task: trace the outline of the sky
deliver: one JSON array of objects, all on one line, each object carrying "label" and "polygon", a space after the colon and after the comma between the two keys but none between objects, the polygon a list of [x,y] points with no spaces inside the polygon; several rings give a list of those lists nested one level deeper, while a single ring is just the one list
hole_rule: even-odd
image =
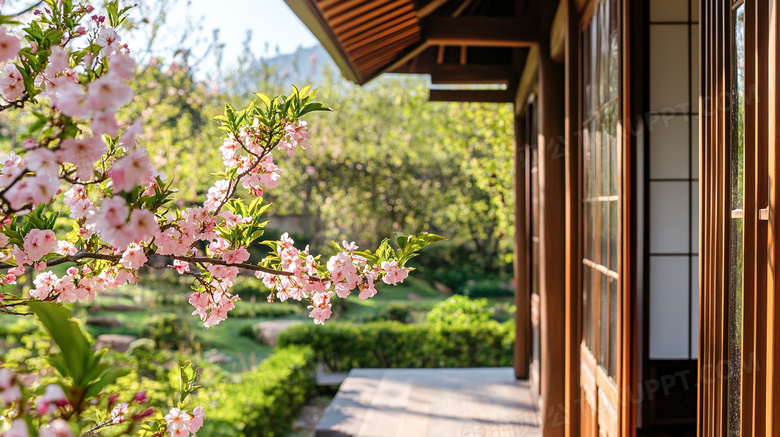
[{"label": "sky", "polygon": [[263,52],[266,41],[270,44],[271,55],[275,53],[276,46],[280,48],[280,53],[291,53],[299,46],[308,47],[317,44],[317,40],[286,4],[283,0],[189,0],[192,17],[203,17],[204,30],[210,34],[212,29],[220,28],[220,38],[225,44],[224,59],[227,61],[237,59],[243,51],[243,42],[248,28],[253,30],[253,41],[259,52]]}]

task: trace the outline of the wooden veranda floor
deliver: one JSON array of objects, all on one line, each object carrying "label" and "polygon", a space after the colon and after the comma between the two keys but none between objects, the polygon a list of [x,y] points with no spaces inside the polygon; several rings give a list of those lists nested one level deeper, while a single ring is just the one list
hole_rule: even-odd
[{"label": "wooden veranda floor", "polygon": [[530,437],[539,435],[539,416],[533,404],[528,381],[516,381],[512,368],[464,368],[460,369],[355,369],[350,372],[316,429],[315,437],[448,437],[519,436]]}]

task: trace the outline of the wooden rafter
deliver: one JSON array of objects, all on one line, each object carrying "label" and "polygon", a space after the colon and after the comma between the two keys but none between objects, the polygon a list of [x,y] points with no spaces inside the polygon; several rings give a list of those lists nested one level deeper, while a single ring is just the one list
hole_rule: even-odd
[{"label": "wooden rafter", "polygon": [[450,0],[431,0],[417,11],[417,16],[422,19],[422,18],[426,17],[432,13],[440,7],[447,3]]},{"label": "wooden rafter", "polygon": [[517,74],[512,66],[505,65],[437,65],[432,67],[431,72],[432,83],[437,84],[509,84]]},{"label": "wooden rafter", "polygon": [[474,102],[497,103],[509,103],[514,102],[515,94],[513,90],[506,89],[502,90],[450,90],[452,89],[436,90],[430,90],[429,99],[432,102]]},{"label": "wooden rafter", "polygon": [[531,47],[536,45],[538,41],[538,32],[535,25],[526,21],[512,18],[488,18],[478,17],[445,18],[433,17],[428,20],[426,30],[428,43],[434,45],[505,47]]}]

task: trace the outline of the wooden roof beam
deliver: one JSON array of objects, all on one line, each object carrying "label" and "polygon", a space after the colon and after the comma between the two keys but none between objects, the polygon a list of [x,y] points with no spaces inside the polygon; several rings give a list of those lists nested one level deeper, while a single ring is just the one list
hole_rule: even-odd
[{"label": "wooden roof beam", "polygon": [[552,59],[557,62],[564,62],[566,26],[567,25],[566,18],[568,14],[568,0],[561,0],[558,5],[550,31],[550,51]]},{"label": "wooden roof beam", "polygon": [[515,94],[514,90],[507,89],[501,90],[497,89],[483,90],[473,90],[467,89],[463,90],[443,89],[439,90],[433,89],[429,91],[429,101],[434,102],[464,102],[487,103],[512,103],[515,99]]},{"label": "wooden roof beam", "polygon": [[429,2],[420,8],[417,12],[417,16],[421,19],[428,16],[440,7],[447,3],[450,0],[430,0]]},{"label": "wooden roof beam", "polygon": [[539,55],[538,51],[538,47],[532,47],[527,56],[523,72],[517,87],[517,92],[514,100],[516,113],[519,117],[523,115],[526,107],[526,102],[533,91],[536,85],[538,77],[538,59]]},{"label": "wooden roof beam", "polygon": [[518,76],[513,67],[506,65],[437,65],[432,68],[431,73],[432,84],[504,84],[509,85],[512,80]]},{"label": "wooden roof beam", "polygon": [[503,47],[532,47],[538,43],[539,34],[537,26],[523,19],[507,18],[465,17],[454,18],[444,17],[430,17],[424,27],[426,31],[428,44],[433,45],[468,46]]}]

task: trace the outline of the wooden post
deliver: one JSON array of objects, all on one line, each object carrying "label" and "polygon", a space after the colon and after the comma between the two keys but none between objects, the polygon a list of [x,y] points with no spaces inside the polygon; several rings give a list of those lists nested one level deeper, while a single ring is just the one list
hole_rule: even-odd
[{"label": "wooden post", "polygon": [[528,255],[529,247],[527,239],[526,218],[526,145],[525,118],[515,115],[515,150],[514,154],[515,170],[515,207],[514,272],[516,312],[516,335],[514,355],[514,368],[516,379],[528,379],[529,373],[531,342],[530,296],[531,292],[528,279]]},{"label": "wooden post", "polygon": [[556,437],[564,435],[565,407],[565,352],[566,330],[565,310],[566,306],[565,289],[566,230],[565,225],[566,206],[564,143],[565,135],[565,96],[564,65],[556,62],[551,58],[549,40],[542,39],[539,45],[538,80],[539,104],[538,108],[539,126],[538,148],[539,152],[540,214],[540,288],[541,362],[543,366],[541,380],[543,437]]},{"label": "wooden post", "polygon": [[579,161],[580,139],[578,134],[580,126],[579,117],[579,30],[579,22],[575,0],[563,0],[558,10],[563,9],[564,25],[565,100],[566,98],[565,127],[566,142],[565,148],[566,196],[566,325],[566,360],[565,397],[567,417],[566,424],[566,437],[574,437],[580,434],[580,418],[579,401],[581,394],[579,372],[580,368],[581,318],[582,291],[580,278],[582,257],[580,249],[581,227],[579,212],[581,203]]}]

